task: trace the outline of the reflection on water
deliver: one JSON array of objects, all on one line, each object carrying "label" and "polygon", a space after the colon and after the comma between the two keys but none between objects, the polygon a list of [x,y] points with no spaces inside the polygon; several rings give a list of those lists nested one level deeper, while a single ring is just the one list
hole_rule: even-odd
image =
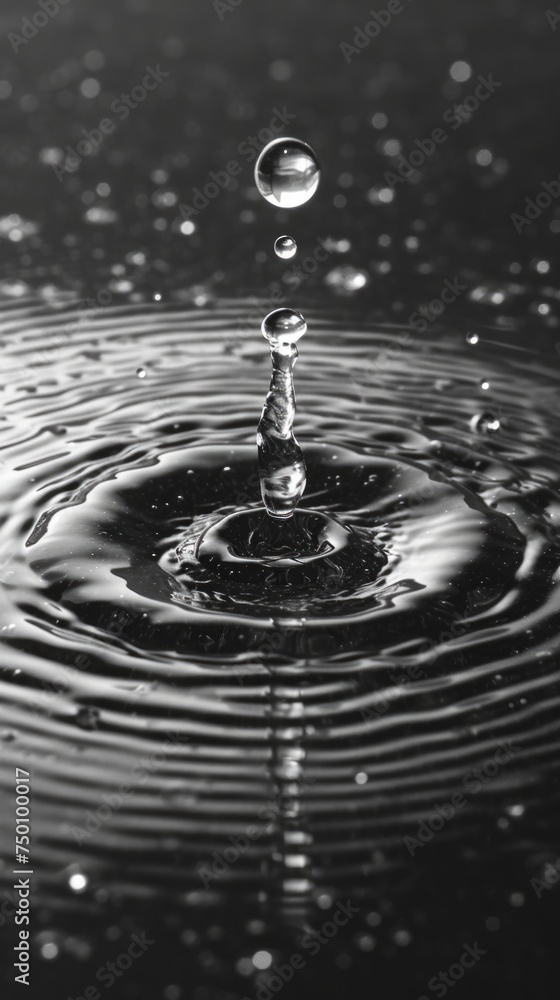
[{"label": "reflection on water", "polygon": [[[26,301],[5,311],[1,545],[4,589],[1,730],[5,761],[32,765],[38,900],[34,942],[41,968],[77,994],[108,956],[126,951],[131,934],[143,931],[159,944],[130,973],[129,984],[155,982],[162,997],[161,961],[170,967],[169,987],[189,976],[211,995],[253,996],[294,953],[306,959],[291,988],[297,996],[312,980],[335,992],[357,982],[374,959],[382,976],[418,992],[449,951],[449,966],[467,943],[496,951],[500,927],[516,935],[547,912],[548,897],[538,901],[529,881],[547,870],[556,828],[553,779],[558,726],[556,669],[558,424],[556,372],[511,329],[506,336],[480,326],[477,343],[462,330],[414,337],[396,326],[357,328],[312,314],[298,373],[299,431],[309,468],[304,508],[327,512],[342,528],[319,565],[234,567],[198,558],[197,540],[225,513],[261,504],[254,433],[269,366],[259,333],[243,327],[250,303],[168,309],[127,306],[91,317]],[[327,949],[314,935],[348,904],[355,909]],[[491,411],[500,426],[482,426]]]}]

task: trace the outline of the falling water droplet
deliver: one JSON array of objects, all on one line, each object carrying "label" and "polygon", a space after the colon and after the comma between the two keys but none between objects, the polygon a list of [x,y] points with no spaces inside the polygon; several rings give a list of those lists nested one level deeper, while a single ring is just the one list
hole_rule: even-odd
[{"label": "falling water droplet", "polygon": [[136,371],[136,374],[138,378],[142,379],[146,377],[146,370],[142,368],[138,368]]},{"label": "falling water droplet", "polygon": [[479,336],[477,333],[473,332],[469,332],[466,336],[466,340],[468,344],[473,345],[477,344],[479,340]]},{"label": "falling water droplet", "polygon": [[480,386],[482,390],[488,390],[490,387],[490,383],[488,380],[484,379],[480,381]]},{"label": "falling water droplet", "polygon": [[472,417],[469,425],[472,431],[483,434],[489,434],[497,432],[500,428],[501,424],[497,415],[489,411],[485,411]]},{"label": "falling water droplet", "polygon": [[297,242],[290,236],[286,235],[282,235],[275,240],[274,249],[277,256],[283,259],[289,259],[293,257],[297,250]]},{"label": "falling water droplet", "polygon": [[319,162],[312,148],[300,140],[292,138],[279,138],[269,143],[261,153],[255,167],[255,181],[260,194],[269,202],[279,208],[293,208],[301,206],[313,196],[319,184],[320,174]]},{"label": "falling water droplet", "polygon": [[307,327],[306,321],[301,313],[288,308],[280,308],[269,313],[263,321],[261,327],[263,335],[269,342],[273,348],[284,347],[294,344],[306,333]]}]

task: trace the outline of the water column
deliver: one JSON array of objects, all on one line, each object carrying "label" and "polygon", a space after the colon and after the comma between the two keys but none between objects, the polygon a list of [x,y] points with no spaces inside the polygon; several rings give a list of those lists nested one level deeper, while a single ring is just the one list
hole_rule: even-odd
[{"label": "water column", "polygon": [[[302,796],[306,788],[304,772],[306,754],[304,744],[305,730],[303,693],[300,684],[280,683],[280,668],[274,668],[270,708],[272,751],[270,771],[277,805],[274,823],[274,851],[267,873],[271,883],[272,911],[287,923],[306,927],[312,884],[310,855],[311,835],[307,829],[302,803]],[[298,355],[297,343],[306,332],[307,325],[301,313],[288,307],[271,312],[262,323],[262,334],[270,344],[272,368],[270,385],[257,431],[257,445],[262,500],[269,515],[277,524],[276,543],[282,549],[281,535],[288,535],[288,524],[305,490],[306,468],[302,451],[293,433],[296,405],[293,374]],[[280,140],[271,143],[262,153],[255,168],[256,185],[265,199],[276,206],[293,208],[305,203],[314,193],[318,185],[320,173],[317,159],[312,149],[297,139]],[[293,237],[283,235],[276,240],[274,250],[279,259],[291,259],[298,249]],[[298,626],[297,619],[291,626],[284,622],[277,625],[284,635]],[[291,544],[286,536],[287,548]]]}]

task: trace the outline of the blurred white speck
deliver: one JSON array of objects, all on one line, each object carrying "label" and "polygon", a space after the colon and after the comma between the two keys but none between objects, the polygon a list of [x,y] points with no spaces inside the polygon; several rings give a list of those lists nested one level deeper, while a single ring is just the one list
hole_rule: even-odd
[{"label": "blurred white speck", "polygon": [[181,987],[177,984],[169,984],[163,991],[163,996],[164,1000],[179,1000],[183,995],[183,991]]},{"label": "blurred white speck", "polygon": [[89,99],[94,99],[99,95],[101,88],[99,81],[91,76],[81,81],[80,90],[83,96]]},{"label": "blurred white speck", "polygon": [[253,964],[250,958],[246,957],[242,957],[237,961],[236,966],[236,970],[239,974],[245,976],[249,976],[253,974],[254,968]]},{"label": "blurred white speck", "polygon": [[408,930],[404,929],[399,929],[394,933],[393,938],[394,943],[401,947],[405,947],[409,945],[412,940],[412,936]]},{"label": "blurred white speck", "polygon": [[379,201],[383,204],[388,204],[392,202],[394,198],[394,189],[386,187],[388,188],[381,188],[379,192]]},{"label": "blurred white speck", "polygon": [[449,73],[453,80],[460,83],[467,81],[472,76],[472,68],[468,62],[459,59],[450,66]]},{"label": "blurred white speck", "polygon": [[25,219],[15,212],[9,215],[0,217],[0,238],[6,237],[15,242],[19,242],[24,238],[36,235],[39,231],[38,224],[30,220]]},{"label": "blurred white speck", "polygon": [[84,215],[85,221],[93,225],[110,225],[117,221],[118,215],[116,211],[104,205],[94,205],[87,209]]},{"label": "blurred white speck", "polygon": [[55,942],[46,942],[42,944],[40,949],[41,957],[47,960],[53,960],[58,957],[59,953],[59,948]]},{"label": "blurred white speck", "polygon": [[538,313],[541,315],[548,315],[550,312],[550,305],[547,303],[540,303],[538,306]]},{"label": "blurred white speck", "polygon": [[338,253],[343,254],[349,252],[351,248],[350,240],[343,238],[338,239],[328,236],[322,241],[323,243],[324,249],[331,253]]},{"label": "blurred white speck", "polygon": [[383,142],[382,150],[385,155],[392,157],[398,156],[402,150],[402,146],[399,140],[392,138],[394,139],[388,139]]},{"label": "blurred white speck", "polygon": [[44,147],[39,153],[39,161],[45,165],[51,166],[61,164],[65,157],[64,151],[58,147]]},{"label": "blurred white speck", "polygon": [[136,374],[138,378],[143,379],[145,378],[147,374],[145,369],[141,368],[136,369]]},{"label": "blurred white speck", "polygon": [[144,253],[140,251],[132,251],[127,254],[125,258],[126,262],[133,265],[138,266],[143,266],[146,262],[146,257]]},{"label": "blurred white speck", "polygon": [[153,183],[157,185],[161,185],[166,184],[169,179],[169,175],[168,171],[162,168],[156,168],[150,173],[150,178]]},{"label": "blurred white speck", "polygon": [[366,952],[373,951],[376,945],[376,941],[373,935],[362,932],[355,936],[356,945],[361,951]]},{"label": "blurred white speck", "polygon": [[100,70],[105,66],[105,57],[102,52],[95,50],[90,50],[85,55],[83,59],[83,63],[86,69],[90,70],[92,73]]},{"label": "blurred white speck", "polygon": [[109,184],[105,182],[101,182],[96,186],[96,191],[99,196],[104,198],[109,196],[111,192],[111,188]]},{"label": "blurred white speck", "polygon": [[507,814],[512,817],[520,817],[524,815],[525,811],[525,806],[521,804],[515,804],[507,807],[506,810]]},{"label": "blurred white speck", "polygon": [[388,119],[387,115],[382,112],[378,112],[373,115],[372,120],[372,124],[374,128],[381,130],[385,128],[388,123]]},{"label": "blurred white speck", "polygon": [[161,301],[162,297],[161,293],[155,293],[153,296],[154,301],[158,302]]},{"label": "blurred white speck", "polygon": [[122,278],[111,279],[108,285],[110,291],[119,294],[127,294],[134,290],[134,283],[128,279]]},{"label": "blurred white speck", "polygon": [[367,194],[367,198],[370,203],[374,205],[383,204],[389,204],[394,200],[395,194],[394,189],[387,187],[380,188],[374,187],[369,190]]},{"label": "blurred white speck", "polygon": [[419,241],[418,237],[414,236],[408,236],[405,240],[405,248],[411,252],[415,252],[419,246]]},{"label": "blurred white speck", "polygon": [[365,272],[349,265],[336,267],[326,275],[325,283],[336,292],[343,294],[351,294],[365,287],[369,282],[369,275]]},{"label": "blurred white speck", "polygon": [[495,174],[500,177],[505,176],[509,170],[509,164],[507,160],[503,157],[499,157],[492,162],[492,168]]},{"label": "blurred white speck", "polygon": [[172,207],[177,204],[178,198],[175,192],[168,190],[158,190],[152,196],[152,203],[158,208],[163,209]]},{"label": "blurred white speck", "polygon": [[180,231],[183,235],[188,236],[194,233],[196,228],[194,223],[190,220],[186,220],[180,224]]},{"label": "blurred white speck", "polygon": [[541,260],[537,262],[536,268],[537,272],[543,274],[548,273],[550,269],[550,265],[549,261],[545,260]]},{"label": "blurred white speck", "polygon": [[0,282],[0,293],[13,298],[20,298],[31,292],[30,286],[25,282],[21,280],[15,280],[5,279]]},{"label": "blurred white speck", "polygon": [[493,156],[490,150],[486,148],[482,148],[476,151],[475,157],[476,163],[480,166],[484,167],[489,166],[492,162]]},{"label": "blurred white speck", "polygon": [[256,969],[263,970],[268,969],[272,963],[272,957],[270,953],[266,951],[262,950],[257,952],[253,955],[252,960],[253,964]]},{"label": "blurred white speck", "polygon": [[277,82],[284,82],[290,80],[293,74],[292,66],[288,61],[279,59],[272,62],[269,68],[270,77]]},{"label": "blurred white speck", "polygon": [[88,880],[84,873],[76,872],[70,875],[69,881],[69,885],[72,890],[77,893],[83,892],[87,888]]},{"label": "blurred white speck", "polygon": [[368,779],[368,775],[364,772],[358,772],[354,777],[355,782],[360,785],[367,783]]},{"label": "blurred white speck", "polygon": [[0,100],[4,100],[9,98],[12,93],[12,87],[8,80],[0,80]]},{"label": "blurred white speck", "polygon": [[339,185],[345,189],[349,189],[354,183],[354,178],[352,174],[348,172],[344,172],[339,175],[338,180]]}]

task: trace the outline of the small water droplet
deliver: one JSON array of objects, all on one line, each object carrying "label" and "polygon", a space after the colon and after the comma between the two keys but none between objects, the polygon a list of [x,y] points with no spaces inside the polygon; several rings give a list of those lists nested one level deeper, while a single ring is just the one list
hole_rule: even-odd
[{"label": "small water droplet", "polygon": [[490,383],[488,380],[484,379],[480,381],[480,388],[483,390],[488,390],[490,387]]},{"label": "small water droplet", "polygon": [[497,415],[489,411],[474,415],[469,424],[472,431],[483,434],[488,434],[495,433],[499,430],[501,425],[500,420]]},{"label": "small water droplet", "polygon": [[269,143],[261,153],[255,167],[255,183],[261,195],[270,203],[280,208],[294,208],[303,205],[314,195],[320,181],[320,168],[316,154],[309,145],[295,138],[279,138]]},{"label": "small water droplet", "polygon": [[139,368],[136,370],[136,374],[138,378],[142,379],[146,377],[146,370],[143,368]]},{"label": "small water droplet", "polygon": [[466,336],[466,340],[468,344],[473,345],[477,344],[479,340],[479,335],[475,332],[469,332]]},{"label": "small water droplet", "polygon": [[283,308],[272,311],[263,321],[261,328],[263,335],[273,347],[282,346],[288,346],[294,344],[306,333],[307,325],[302,314],[289,308]]},{"label": "small water droplet", "polygon": [[289,259],[293,257],[297,251],[297,243],[290,235],[282,235],[276,239],[274,246],[274,250],[277,256],[283,259]]}]

